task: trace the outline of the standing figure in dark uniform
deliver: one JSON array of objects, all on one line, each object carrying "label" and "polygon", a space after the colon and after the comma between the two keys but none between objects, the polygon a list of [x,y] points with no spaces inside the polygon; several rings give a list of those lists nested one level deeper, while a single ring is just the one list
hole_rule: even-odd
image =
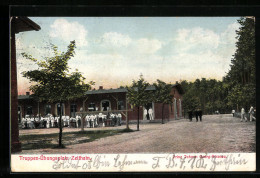
[{"label": "standing figure in dark uniform", "polygon": [[189,110],[188,113],[189,119],[191,123],[192,120],[192,115],[193,117],[192,112],[192,110]]},{"label": "standing figure in dark uniform", "polygon": [[200,119],[201,122],[202,120],[202,110],[200,108],[198,111],[198,115]]},{"label": "standing figure in dark uniform", "polygon": [[198,110],[197,108],[194,112],[196,118],[196,122],[198,122],[198,118],[199,114],[198,115]]}]

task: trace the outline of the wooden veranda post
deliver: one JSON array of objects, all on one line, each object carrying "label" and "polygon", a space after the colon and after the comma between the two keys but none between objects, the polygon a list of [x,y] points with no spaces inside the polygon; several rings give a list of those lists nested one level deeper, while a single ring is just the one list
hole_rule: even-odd
[{"label": "wooden veranda post", "polygon": [[11,51],[10,58],[10,87],[10,100],[11,108],[10,112],[11,126],[11,153],[17,152],[21,151],[21,144],[19,140],[18,116],[18,101],[17,80],[17,74],[16,57],[16,53],[15,34],[16,34],[20,32],[23,32],[35,30],[37,31],[41,29],[39,25],[34,22],[27,17],[20,17],[12,16],[14,17],[10,17],[10,22],[9,20],[10,26],[10,47]]},{"label": "wooden veranda post", "polygon": [[[83,113],[81,116],[81,131],[84,131],[85,117],[85,116]],[[85,97],[87,98],[83,100],[83,112],[85,112],[85,102],[87,101],[88,97]],[[81,110],[80,112],[82,112]]]}]

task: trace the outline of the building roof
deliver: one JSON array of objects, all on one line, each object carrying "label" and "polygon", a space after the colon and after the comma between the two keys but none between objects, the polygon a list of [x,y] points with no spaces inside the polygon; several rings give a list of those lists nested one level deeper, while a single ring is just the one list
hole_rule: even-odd
[{"label": "building roof", "polygon": [[27,31],[31,31],[33,30],[38,31],[42,28],[40,26],[31,20],[27,17],[24,17],[21,16],[17,17],[12,17],[12,27],[11,29],[16,33]]},{"label": "building roof", "polygon": [[32,99],[32,96],[30,95],[19,95],[18,98],[19,99],[21,100],[26,99]]},{"label": "building roof", "polygon": [[[90,90],[85,93],[87,95],[96,94],[100,94],[117,93],[127,93],[127,89],[125,88],[119,88],[115,89],[102,89],[94,90]],[[19,95],[18,98],[20,100],[28,99],[32,99],[34,98],[30,95]],[[179,93],[182,94],[184,93],[182,88],[180,84],[173,84],[172,87],[176,87]],[[148,86],[146,90],[155,90],[155,88],[152,84],[152,86]]]},{"label": "building roof", "polygon": [[115,93],[126,93],[127,91],[127,89],[125,88],[120,88],[116,89],[105,89],[91,90],[86,92],[86,95],[95,94],[100,94]]},{"label": "building roof", "polygon": [[[91,90],[86,92],[86,95],[96,94],[100,94],[115,93],[127,93],[127,89],[125,88],[118,88],[116,89],[103,89]],[[182,87],[181,88],[180,84],[176,83],[178,84],[173,84],[172,87],[176,87],[181,95],[182,94],[184,93]],[[152,86],[148,86],[146,90],[155,90],[155,86],[151,85]]]}]

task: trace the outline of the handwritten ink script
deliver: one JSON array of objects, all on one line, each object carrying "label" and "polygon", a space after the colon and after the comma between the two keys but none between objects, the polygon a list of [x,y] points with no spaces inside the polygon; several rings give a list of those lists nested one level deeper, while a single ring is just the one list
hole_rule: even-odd
[{"label": "handwritten ink script", "polygon": [[107,160],[105,155],[96,155],[92,161],[92,159],[85,162],[80,162],[79,160],[75,161],[74,161],[71,159],[63,160],[61,161],[57,160],[53,165],[53,169],[63,169],[70,168],[79,169],[77,168],[86,169],[93,169],[91,168],[97,169],[101,169],[105,167],[109,167],[111,166],[121,171],[124,170],[125,166],[137,165],[148,164],[148,162],[144,160],[130,160],[126,157],[128,157],[128,155],[122,155],[124,156],[117,154],[119,155],[115,156],[113,160],[108,159]]},{"label": "handwritten ink script", "polygon": [[[195,168],[199,169],[200,168],[206,170],[215,171],[218,166],[225,166],[225,170],[228,171],[230,167],[230,165],[244,165],[248,163],[247,159],[242,158],[241,160],[240,155],[239,153],[237,157],[232,156],[234,154],[230,154],[226,156],[219,156],[213,155],[209,156],[206,154],[207,155],[193,156],[189,155],[179,156],[175,156],[175,154],[171,155],[169,155],[165,157],[161,157],[157,156],[153,157],[154,162],[156,163],[152,164],[152,168],[155,169],[161,166],[165,166],[165,168],[173,168],[175,167],[180,169],[181,170],[185,170],[186,166],[187,167],[192,170]],[[163,159],[169,162],[165,165],[161,165],[160,162]],[[205,159],[209,159],[211,160],[206,162]],[[218,159],[221,158],[223,159]]]},{"label": "handwritten ink script", "polygon": [[128,167],[139,165],[139,166],[146,165],[150,165],[153,170],[162,169],[167,169],[174,170],[174,169],[182,171],[186,169],[193,170],[198,169],[202,169],[208,171],[215,171],[219,167],[224,167],[225,171],[229,171],[231,166],[238,165],[246,165],[248,162],[246,158],[241,158],[239,153],[235,157],[233,154],[223,155],[208,155],[206,154],[197,156],[189,155],[181,155],[170,154],[163,156],[159,156],[155,155],[149,159],[140,159],[132,158],[127,155],[122,155],[118,154],[112,159],[107,159],[105,155],[96,155],[93,159],[85,161],[75,160],[70,159],[64,160],[55,160],[53,165],[53,169],[65,169],[69,168],[80,169],[97,169],[95,170],[111,167],[115,168],[119,171],[124,171]]},{"label": "handwritten ink script", "polygon": [[[176,171],[180,172],[189,171],[254,171],[255,167],[256,157],[255,153],[191,153],[187,154],[183,153],[176,154],[171,154],[76,154],[74,155],[70,154],[54,155],[50,154],[32,155],[11,155],[12,169],[20,172],[32,170],[42,172],[103,172],[101,171],[120,172],[126,171],[130,172],[155,171]],[[26,170],[28,166],[31,170]]]}]

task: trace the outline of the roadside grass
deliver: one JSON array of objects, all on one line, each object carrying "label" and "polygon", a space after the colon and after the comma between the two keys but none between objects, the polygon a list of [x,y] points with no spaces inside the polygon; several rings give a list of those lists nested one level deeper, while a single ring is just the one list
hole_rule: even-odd
[{"label": "roadside grass", "polygon": [[[83,143],[91,142],[101,138],[112,136],[129,132],[133,132],[133,130],[117,129],[119,130],[104,130],[86,131],[68,132],[62,133],[62,143],[65,147],[69,145],[73,145]],[[22,150],[32,150],[37,149],[52,148],[56,149],[58,144],[59,133],[54,133],[52,134],[41,134],[27,135],[23,135],[19,137],[22,144]]]}]

